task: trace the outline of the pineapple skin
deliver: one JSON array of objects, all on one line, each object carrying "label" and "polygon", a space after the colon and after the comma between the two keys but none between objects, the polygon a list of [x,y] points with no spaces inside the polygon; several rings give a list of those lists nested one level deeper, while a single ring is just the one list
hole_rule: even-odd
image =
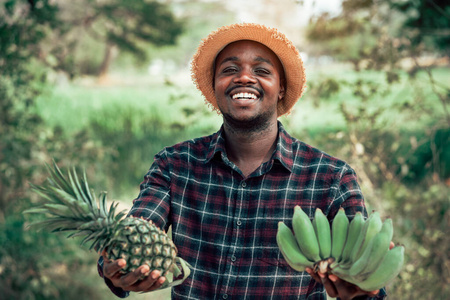
[{"label": "pineapple skin", "polygon": [[147,264],[151,270],[159,270],[163,276],[169,272],[174,264],[177,253],[176,247],[172,241],[163,230],[159,229],[155,224],[150,221],[145,220],[141,218],[131,217],[127,217],[119,222],[114,229],[111,238],[107,241],[106,254],[108,259],[115,260],[122,258],[126,260],[126,265],[120,272],[125,273],[132,272],[142,265]]}]

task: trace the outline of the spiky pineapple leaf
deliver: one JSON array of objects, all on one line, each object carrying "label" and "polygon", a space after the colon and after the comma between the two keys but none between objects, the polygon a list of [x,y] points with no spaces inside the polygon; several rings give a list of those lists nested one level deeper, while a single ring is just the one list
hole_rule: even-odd
[{"label": "spiky pineapple leaf", "polygon": [[48,169],[51,176],[49,180],[53,186],[58,187],[68,193],[71,194],[71,187],[69,183],[66,179],[54,160],[53,161],[53,168],[47,164],[46,163],[47,169]]},{"label": "spiky pineapple leaf", "polygon": [[24,214],[28,214],[35,213],[40,214],[47,213],[48,211],[47,209],[43,208],[30,208],[32,209],[28,209],[23,212]]}]

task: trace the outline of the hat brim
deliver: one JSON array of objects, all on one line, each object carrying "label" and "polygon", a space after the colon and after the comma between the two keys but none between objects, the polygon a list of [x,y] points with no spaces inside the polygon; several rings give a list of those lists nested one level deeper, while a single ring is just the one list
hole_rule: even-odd
[{"label": "hat brim", "polygon": [[242,23],[222,27],[212,33],[202,41],[193,58],[191,65],[191,74],[194,82],[205,98],[205,101],[211,105],[215,111],[219,111],[213,87],[214,70],[213,69],[214,62],[219,52],[229,44],[236,41],[243,40],[250,40],[258,42],[264,45],[273,51],[279,58],[283,66],[286,79],[286,90],[284,98],[278,102],[277,113],[279,116],[289,113],[304,91],[306,86],[306,80],[304,66],[298,50],[287,37],[276,29],[267,27],[263,25],[250,23]]}]

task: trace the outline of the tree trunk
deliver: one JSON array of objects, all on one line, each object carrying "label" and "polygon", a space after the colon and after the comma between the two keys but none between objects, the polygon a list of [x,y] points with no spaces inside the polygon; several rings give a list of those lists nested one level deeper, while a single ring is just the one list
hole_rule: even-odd
[{"label": "tree trunk", "polygon": [[108,74],[111,63],[117,55],[117,49],[116,45],[112,44],[107,44],[106,46],[104,55],[102,63],[99,69],[98,76],[99,83],[100,82],[108,81],[107,80]]}]

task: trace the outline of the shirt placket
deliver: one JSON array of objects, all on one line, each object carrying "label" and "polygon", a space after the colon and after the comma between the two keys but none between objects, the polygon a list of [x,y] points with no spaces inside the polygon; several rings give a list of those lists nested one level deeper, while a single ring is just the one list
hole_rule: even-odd
[{"label": "shirt placket", "polygon": [[236,285],[240,264],[240,260],[242,256],[243,246],[243,231],[244,223],[243,216],[245,216],[247,212],[247,200],[249,193],[249,184],[243,179],[239,184],[236,195],[236,201],[234,201],[235,206],[232,210],[233,212],[233,216],[231,216],[233,220],[232,236],[230,240],[231,242],[227,259],[227,263],[225,267],[223,285],[221,289],[221,294],[220,299],[226,299],[233,298],[231,296]]}]

